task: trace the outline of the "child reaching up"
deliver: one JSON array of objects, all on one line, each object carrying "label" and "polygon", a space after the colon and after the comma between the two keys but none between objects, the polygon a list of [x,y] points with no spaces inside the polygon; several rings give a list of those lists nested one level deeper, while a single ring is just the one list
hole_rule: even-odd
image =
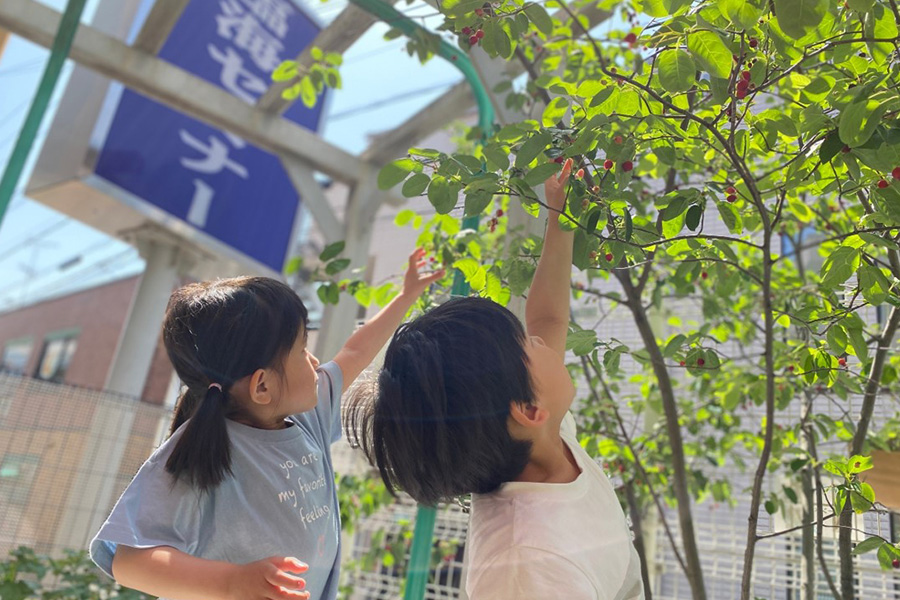
[{"label": "child reaching up", "polygon": [[383,346],[419,295],[443,273],[419,274],[424,252],[418,250],[411,255],[402,293],[350,337],[333,361],[322,365],[307,349],[307,311],[295,291],[273,278],[246,277],[191,284],[176,291],[169,302],[163,327],[164,346],[186,390],[178,402],[171,435],[143,465],[90,545],[92,560],[121,584],[157,596],[182,600],[308,598],[332,600],[337,597],[340,559],[340,525],[330,447],[340,436],[340,396]]},{"label": "child reaching up", "polygon": [[638,600],[644,598],[639,561],[621,506],[607,477],[578,443],[570,407],[576,392],[564,362],[569,315],[569,295],[574,233],[561,230],[558,217],[565,209],[565,188],[571,169],[571,160],[544,184],[550,213],[544,245],[526,305],[525,329],[510,311],[484,298],[455,298],[400,327],[388,346],[374,399],[355,398],[349,407],[346,423],[351,442],[359,442],[390,490],[403,490],[425,505],[472,493],[470,520],[467,542],[467,593],[472,600],[535,598],[565,598],[569,600]]}]

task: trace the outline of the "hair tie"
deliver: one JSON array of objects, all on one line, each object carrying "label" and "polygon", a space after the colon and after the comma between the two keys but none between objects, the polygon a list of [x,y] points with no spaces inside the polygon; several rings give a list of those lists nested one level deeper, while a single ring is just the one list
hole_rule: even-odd
[{"label": "hair tie", "polygon": [[217,383],[212,383],[208,386],[208,390],[215,388],[217,388],[219,391],[224,393],[223,389],[221,384]]}]

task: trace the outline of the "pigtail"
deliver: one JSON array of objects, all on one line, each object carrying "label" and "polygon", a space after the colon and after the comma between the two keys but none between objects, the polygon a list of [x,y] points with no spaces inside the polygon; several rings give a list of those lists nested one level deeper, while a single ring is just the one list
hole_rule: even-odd
[{"label": "pigtail", "polygon": [[[232,473],[231,467],[230,446],[226,420],[226,394],[217,384],[208,388],[190,416],[184,431],[175,446],[166,464],[166,470],[176,479],[183,477],[202,492],[213,489]],[[186,419],[185,413],[190,407],[190,402],[182,409],[185,399],[194,397],[189,391],[183,396],[173,422],[175,428],[179,418]]]},{"label": "pigtail", "polygon": [[176,404],[172,421],[169,431],[169,437],[190,418],[196,410],[202,398],[200,398],[187,387],[185,387]]}]

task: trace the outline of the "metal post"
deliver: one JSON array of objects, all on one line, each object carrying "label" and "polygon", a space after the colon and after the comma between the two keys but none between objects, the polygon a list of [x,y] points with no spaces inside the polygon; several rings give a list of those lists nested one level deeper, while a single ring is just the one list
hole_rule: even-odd
[{"label": "metal post", "polygon": [[0,183],[0,223],[1,223],[15,190],[49,103],[79,24],[86,0],[69,0],[52,46],[51,54],[34,98]]}]

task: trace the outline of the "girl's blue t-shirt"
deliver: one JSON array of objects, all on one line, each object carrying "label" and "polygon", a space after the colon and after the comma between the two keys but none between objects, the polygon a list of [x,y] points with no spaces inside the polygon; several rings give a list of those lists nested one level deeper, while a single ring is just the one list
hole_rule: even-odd
[{"label": "girl's blue t-shirt", "polygon": [[310,566],[303,576],[312,598],[330,600],[337,597],[340,560],[340,523],[330,446],[341,437],[340,404],[343,376],[337,363],[330,362],[319,367],[318,402],[316,409],[290,417],[291,426],[278,430],[263,430],[228,421],[233,474],[210,492],[203,494],[182,481],[175,482],[164,466],[184,427],[180,428],[144,463],[89,546],[92,559],[109,576],[118,543],[138,548],[168,546],[200,558],[244,564],[272,556],[294,556]]}]

